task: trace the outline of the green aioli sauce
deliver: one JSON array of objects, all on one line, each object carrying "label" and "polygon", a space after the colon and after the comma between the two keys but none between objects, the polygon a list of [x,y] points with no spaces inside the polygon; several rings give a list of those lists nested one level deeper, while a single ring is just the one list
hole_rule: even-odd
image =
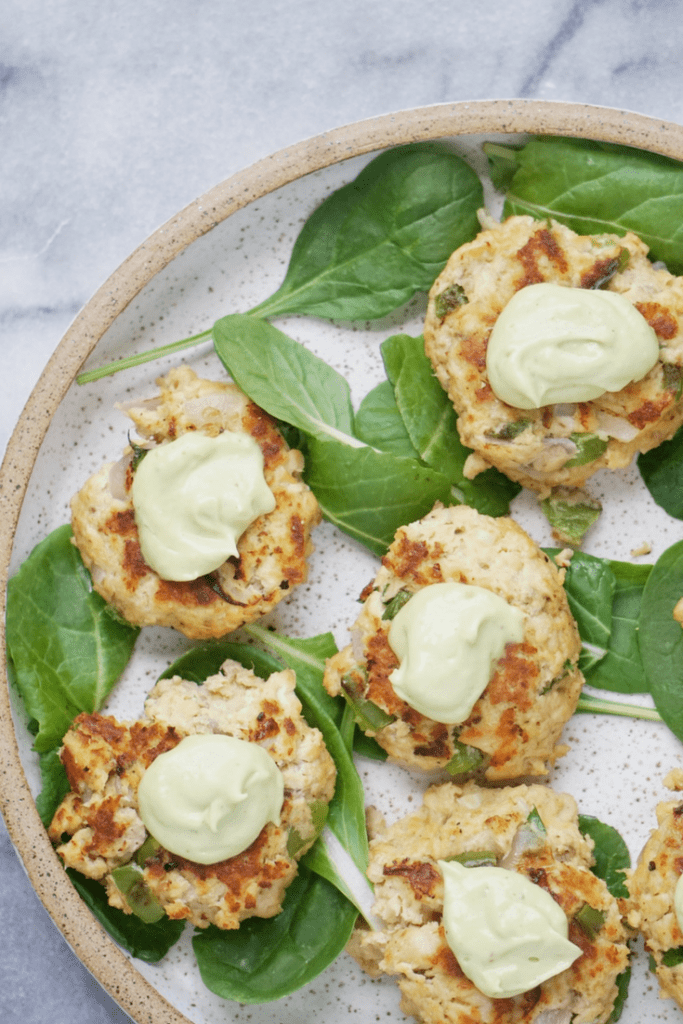
[{"label": "green aioli sauce", "polygon": [[401,663],[389,677],[396,693],[413,708],[430,719],[446,724],[456,724],[466,720],[493,673],[495,664],[503,654],[507,643],[521,641],[524,633],[524,614],[498,595],[484,588],[453,582],[432,584],[418,591],[401,609],[392,621],[388,635],[389,643]]},{"label": "green aioli sauce", "polygon": [[168,851],[200,864],[212,864],[232,857],[248,848],[268,822],[279,824],[284,792],[283,775],[272,758],[260,745],[221,734],[201,734],[185,737],[175,748],[158,756],[143,775],[138,791],[139,814],[148,831]]},{"label": "green aioli sauce", "polygon": [[542,283],[523,287],[507,304],[496,321],[489,339],[486,364],[489,382],[496,396],[507,404],[520,409],[534,409],[552,404],[590,401],[607,392],[616,392],[645,376],[658,360],[659,346],[655,332],[636,308],[619,293],[600,289],[592,290]]},{"label": "green aioli sauce", "polygon": [[238,555],[237,542],[244,531],[258,516],[275,509],[275,499],[264,478],[262,452],[257,443],[248,434],[226,431],[213,438],[194,431],[186,433],[176,440],[151,449],[137,467],[133,479],[132,496],[141,550],[147,564],[164,579],[175,581],[193,580],[218,568],[227,558]]},{"label": "green aioli sauce", "polygon": [[545,980],[567,969],[583,952],[568,940],[568,923],[564,912],[548,892],[533,883],[525,876],[503,868],[490,866],[469,868],[455,861],[438,861],[444,880],[444,926],[447,941],[464,973],[480,991],[491,998],[510,998],[532,989]]}]

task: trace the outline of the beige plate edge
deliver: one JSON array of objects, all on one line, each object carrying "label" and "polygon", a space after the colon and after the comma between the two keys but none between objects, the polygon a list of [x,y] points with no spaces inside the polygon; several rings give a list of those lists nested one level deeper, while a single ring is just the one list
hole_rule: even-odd
[{"label": "beige plate edge", "polygon": [[379,116],[332,130],[275,153],[212,188],[159,228],[116,270],[80,312],[58,346],[30,396],[10,440],[0,472],[0,562],[2,577],[0,604],[0,669],[4,683],[0,688],[0,748],[4,753],[0,776],[0,806],[12,840],[38,896],[80,960],[137,1024],[188,1024],[188,1018],[171,1006],[126,958],[93,917],[68,880],[42,826],[22,768],[12,720],[6,674],[4,638],[5,591],[15,529],[37,453],[56,410],[83,363],[107,329],[146,284],[189,245],[239,209],[302,176],[341,161],[387,147],[436,138],[473,134],[524,133],[576,136],[631,145],[683,160],[683,126],[627,111],[589,105],[516,99],[447,103]]}]

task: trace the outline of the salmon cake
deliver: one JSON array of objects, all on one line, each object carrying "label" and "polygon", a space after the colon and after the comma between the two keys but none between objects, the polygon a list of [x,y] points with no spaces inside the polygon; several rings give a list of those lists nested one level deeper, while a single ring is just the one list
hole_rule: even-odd
[{"label": "salmon cake", "polygon": [[[679,881],[683,876],[683,800],[661,801],[656,807],[657,826],[650,835],[627,882],[630,894],[628,922],[643,934],[646,948],[653,960],[662,995],[674,999],[683,1010],[683,929],[676,912],[676,892]],[[669,788],[683,790],[683,772],[679,769],[670,774],[665,781]]]},{"label": "salmon cake", "polygon": [[[92,577],[94,589],[129,623],[140,626],[171,626],[193,640],[221,637],[266,614],[307,578],[307,557],[312,552],[311,531],[322,520],[317,500],[302,479],[303,457],[299,451],[289,448],[270,416],[254,404],[233,384],[200,379],[189,367],[180,366],[158,380],[160,391],[157,397],[125,406],[142,440],[128,447],[121,462],[107,465],[89,479],[71,501],[73,538]],[[254,438],[263,455],[263,477],[274,498],[274,510],[258,516],[237,540],[237,556],[230,557],[214,571],[183,581],[163,578],[147,564],[142,553],[132,493],[135,468],[139,459],[148,449],[167,444],[188,434],[197,432],[212,439],[228,431]]]},{"label": "salmon cake", "polygon": [[[363,609],[351,630],[351,643],[327,661],[323,684],[331,695],[343,694],[352,704],[362,729],[386,750],[391,760],[410,769],[449,771],[453,776],[482,776],[490,782],[543,775],[565,750],[559,743],[563,726],[573,713],[584,681],[578,665],[581,642],[563,588],[564,574],[512,519],[486,517],[466,506],[436,507],[422,519],[399,529],[374,580],[362,592]],[[520,641],[507,643],[483,691],[464,720],[451,724],[429,718],[397,694],[391,679],[400,662],[388,639],[397,607],[410,608],[410,600],[422,590],[450,581],[488,591],[522,613],[524,625]],[[453,632],[459,623],[453,618]]]},{"label": "salmon cake", "polygon": [[[357,926],[346,949],[372,978],[387,975],[395,977],[402,995],[401,1010],[424,1024],[586,1024],[602,1024],[608,1020],[618,993],[616,979],[628,966],[627,934],[617,902],[603,881],[591,872],[593,844],[579,830],[576,804],[571,796],[559,794],[539,784],[485,790],[470,782],[462,786],[451,783],[428,788],[421,808],[388,827],[376,817],[370,849],[368,876],[374,887],[374,912],[380,924],[376,931]],[[566,936],[576,948],[571,966],[516,996],[499,998],[485,995],[464,972],[448,941],[444,926],[447,865],[458,862],[468,876],[491,866],[504,869],[500,877],[516,872],[549,894],[566,916]]]},{"label": "salmon cake", "polygon": [[[146,701],[144,718],[133,722],[119,722],[109,715],[81,713],[65,736],[61,756],[71,788],[53,817],[48,832],[64,865],[104,884],[110,904],[130,914],[134,909],[117,882],[116,870],[131,864],[141,874],[139,888],[172,919],[187,920],[197,927],[237,928],[242,920],[251,916],[271,917],[279,912],[286,889],[297,873],[297,862],[318,836],[335,785],[336,769],[319,730],[309,726],[301,714],[301,705],[295,693],[295,674],[290,670],[274,673],[265,681],[230,659],[223,664],[220,671],[200,685],[176,676],[158,682]],[[175,749],[185,736],[224,735],[257,744],[272,758],[283,777],[284,793],[279,824],[269,821],[250,845],[238,854],[213,864],[198,863],[168,851],[150,836],[139,813],[138,791],[145,773],[160,755]]]},{"label": "salmon cake", "polygon": [[[482,214],[487,226],[474,240],[455,251],[431,289],[424,330],[425,350],[458,415],[457,426],[462,443],[474,451],[465,464],[465,473],[470,479],[493,465],[509,477],[545,497],[555,487],[580,488],[598,469],[626,467],[637,453],[648,451],[672,436],[683,421],[683,279],[653,265],[647,258],[648,247],[634,234],[583,236],[552,220],[540,222],[528,216],[511,216],[500,224]],[[487,348],[494,327],[507,304],[527,286],[546,283],[576,289],[601,289],[623,296],[653,329],[659,349],[657,361],[641,379],[587,401],[554,403],[537,408],[517,408],[496,397],[487,370]]]}]

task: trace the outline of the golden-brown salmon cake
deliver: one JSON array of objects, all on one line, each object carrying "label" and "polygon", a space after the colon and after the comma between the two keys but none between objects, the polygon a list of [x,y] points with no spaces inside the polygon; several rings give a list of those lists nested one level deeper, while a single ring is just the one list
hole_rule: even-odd
[{"label": "golden-brown salmon cake", "polygon": [[303,459],[301,453],[288,447],[269,416],[251,402],[234,384],[202,380],[188,367],[178,367],[159,379],[160,394],[155,398],[125,407],[146,445],[164,443],[192,430],[214,437],[225,430],[244,431],[256,440],[264,456],[264,477],[277,502],[272,512],[259,516],[244,532],[238,542],[239,558],[229,558],[215,572],[188,582],[165,581],[145,563],[140,548],[131,493],[133,453],[130,447],[120,463],[106,465],[89,479],[71,503],[74,540],[93,579],[94,589],[130,623],[141,626],[152,625],[171,626],[193,639],[218,638],[267,613],[307,576],[307,557],[311,551],[310,532],[322,519],[317,500],[301,478]]},{"label": "golden-brown salmon cake", "polygon": [[[385,974],[396,976],[402,996],[401,1009],[424,1024],[570,1024],[601,1024],[609,1019],[617,992],[616,979],[628,966],[627,936],[617,904],[604,882],[592,873],[592,843],[580,833],[574,799],[539,785],[484,790],[471,783],[461,786],[449,783],[427,789],[422,808],[387,828],[380,819],[378,833],[371,839],[368,876],[375,889],[373,910],[381,925],[375,932],[359,926],[353,934],[346,949],[373,978]],[[496,865],[522,874],[551,894],[568,918],[569,940],[583,951],[568,969],[515,998],[493,999],[481,993],[463,972],[446,939],[443,924],[443,878],[437,861],[474,853],[495,857]],[[585,904],[595,910],[597,928],[585,930],[576,914]]]},{"label": "golden-brown salmon cake", "polygon": [[[426,770],[447,769],[456,775],[478,772],[491,781],[546,774],[556,758],[566,751],[557,745],[564,725],[574,712],[584,679],[577,666],[581,643],[563,588],[564,573],[545,555],[518,524],[507,518],[489,518],[466,506],[437,507],[423,519],[399,529],[374,580],[362,591],[363,608],[352,630],[352,642],[327,662],[324,681],[328,693],[371,702],[370,716],[379,708],[385,717],[376,729],[365,728],[389,754],[390,759],[407,767]],[[471,584],[493,591],[526,615],[522,642],[508,644],[485,690],[462,725],[445,725],[425,717],[398,697],[388,677],[400,663],[388,641],[392,603],[430,584],[450,581]]]},{"label": "golden-brown salmon cake", "polygon": [[133,859],[148,837],[138,812],[137,791],[145,771],[157,756],[176,746],[185,735],[220,733],[259,744],[271,755],[284,777],[284,798],[280,824],[267,823],[255,841],[240,854],[212,865],[199,864],[170,853],[156,843],[141,865],[144,882],[169,917],[205,927],[212,923],[223,929],[234,929],[249,916],[270,917],[279,912],[286,887],[297,874],[297,861],[314,840],[334,790],[336,770],[319,731],[306,723],[294,691],[295,677],[291,669],[273,674],[266,682],[234,661],[225,661],[219,673],[199,685],[176,676],[159,682],[150,693],[142,720],[125,724],[99,714],[80,714],[65,737],[61,755],[72,790],[56,811],[48,831],[65,865],[105,884],[109,902],[128,913],[132,911],[110,873]]},{"label": "golden-brown salmon cake", "polygon": [[[678,923],[674,905],[674,897],[677,884],[683,872],[683,799],[660,802],[656,808],[657,828],[653,830],[639,857],[637,865],[627,882],[630,894],[628,922],[643,933],[646,948],[654,959],[656,973],[663,996],[672,997],[683,1010],[683,932]],[[672,780],[670,775],[665,781],[671,788],[683,789],[683,778],[679,769],[677,780]]]},{"label": "golden-brown salmon cake", "polygon": [[[539,222],[528,216],[511,216],[501,224],[493,222],[473,240],[455,251],[431,289],[424,331],[426,352],[458,415],[457,427],[463,444],[474,450],[464,469],[469,478],[492,466],[526,487],[545,495],[556,486],[579,487],[598,469],[625,467],[636,453],[650,450],[672,436],[683,420],[681,389],[683,362],[683,279],[653,266],[647,258],[647,247],[635,234],[581,236],[555,221]],[[660,347],[659,360],[642,380],[588,402],[552,405],[530,410],[515,409],[497,398],[489,384],[486,367],[487,343],[496,320],[510,299],[526,285],[547,282],[578,288],[591,288],[600,285],[627,298],[654,329]],[[594,437],[590,445],[579,447],[589,434]]]}]

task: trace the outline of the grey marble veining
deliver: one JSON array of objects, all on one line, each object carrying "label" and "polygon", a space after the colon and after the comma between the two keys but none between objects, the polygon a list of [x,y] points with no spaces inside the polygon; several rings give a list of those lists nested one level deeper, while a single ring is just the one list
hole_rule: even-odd
[{"label": "grey marble veining", "polygon": [[[683,121],[683,20],[678,0],[488,0],[455,0],[448,4],[425,0],[341,0],[333,5],[314,0],[213,0],[165,2],[158,0],[113,0],[107,5],[81,0],[4,0],[0,33],[0,246],[0,445],[2,449],[36,378],[74,315],[119,263],[158,225],[215,183],[273,151],[342,124],[396,110],[445,101],[521,97],[584,102],[628,109],[673,121]],[[0,823],[0,1017],[5,1024],[122,1024],[127,1018],[72,955],[33,892]]]}]

